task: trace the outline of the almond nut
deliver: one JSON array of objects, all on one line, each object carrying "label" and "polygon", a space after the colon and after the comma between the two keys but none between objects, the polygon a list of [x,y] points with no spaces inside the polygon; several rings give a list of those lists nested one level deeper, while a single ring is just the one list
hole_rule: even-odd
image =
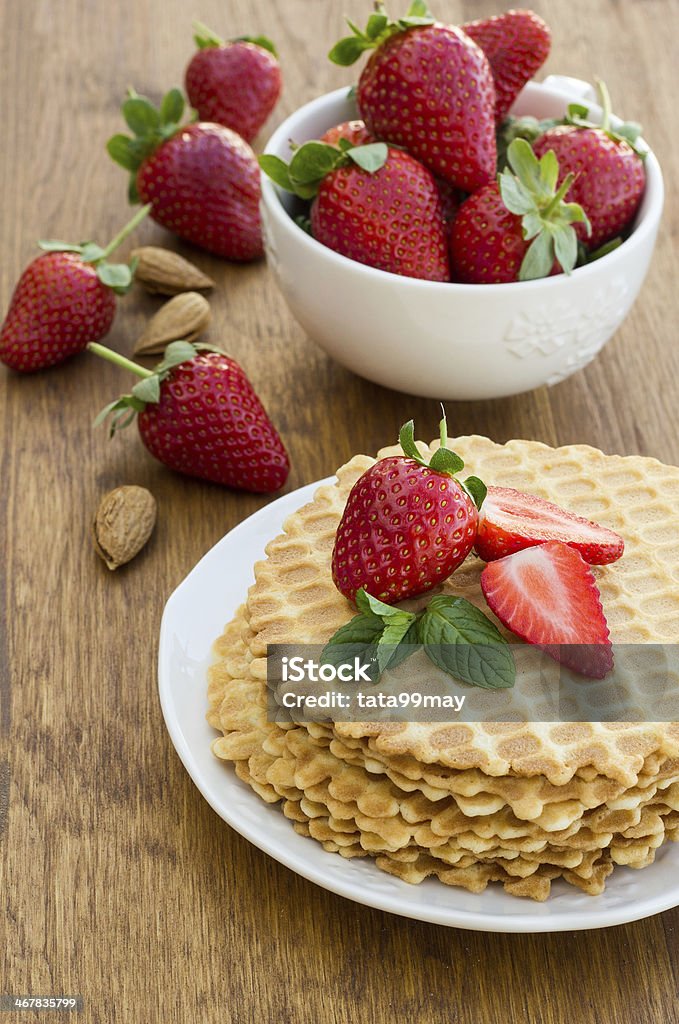
[{"label": "almond nut", "polygon": [[173,295],[188,291],[214,288],[215,282],[183,257],[172,251],[157,246],[144,246],[132,251],[131,256],[138,261],[134,277],[152,294]]},{"label": "almond nut", "polygon": [[133,484],[118,487],[104,495],[98,507],[93,524],[93,537],[95,549],[110,570],[114,570],[126,563],[136,556],[149,539],[156,521],[156,502],[152,494],[145,488]]},{"label": "almond nut", "polygon": [[205,298],[196,292],[185,292],[174,297],[164,304],[151,319],[134,347],[134,355],[162,354],[170,342],[180,340],[193,341],[206,329],[211,319],[210,305]]}]

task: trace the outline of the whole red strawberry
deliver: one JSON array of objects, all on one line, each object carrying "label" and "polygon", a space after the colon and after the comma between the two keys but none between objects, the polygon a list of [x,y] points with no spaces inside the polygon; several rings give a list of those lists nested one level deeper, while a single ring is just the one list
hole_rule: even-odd
[{"label": "whole red strawberry", "polygon": [[295,151],[289,166],[277,157],[267,154],[260,157],[260,165],[276,183],[303,198],[313,198],[310,214],[311,233],[316,240],[350,259],[394,274],[436,281],[449,281],[445,228],[440,197],[433,175],[411,155],[381,142],[355,147],[343,137],[338,148],[319,142],[307,142]]},{"label": "whole red strawberry", "polygon": [[284,484],[289,472],[288,456],[279,436],[241,367],[225,353],[181,341],[168,345],[162,362],[152,372],[97,344],[89,346],[91,351],[133,372],[142,378],[133,388],[131,394],[123,396],[105,408],[94,423],[100,423],[111,414],[111,437],[118,427],[127,426],[136,413],[141,440],[154,457],[175,471],[235,488],[260,493],[277,490]]},{"label": "whole red strawberry", "polygon": [[484,52],[490,64],[495,86],[495,118],[498,125],[503,121],[523,87],[538,71],[549,55],[551,44],[551,33],[546,23],[532,10],[511,10],[499,16],[466,23],[461,26],[464,32],[473,39]]},{"label": "whole red strawberry", "polygon": [[360,587],[381,600],[392,603],[426,592],[446,580],[469,554],[476,536],[478,513],[475,501],[482,502],[486,487],[477,479],[469,476],[463,485],[453,476],[464,467],[463,461],[447,447],[445,417],[441,423],[442,444],[427,463],[416,447],[412,420],[401,429],[400,443],[405,455],[380,459],[358,479],[350,493],[336,536],[332,558],[333,581],[341,593],[352,601]]},{"label": "whole red strawberry", "polygon": [[336,147],[339,143],[340,139],[345,139],[353,146],[361,146],[376,141],[366,128],[365,123],[361,120],[351,120],[339,124],[327,130],[322,136],[320,141]]},{"label": "whole red strawberry", "polygon": [[554,154],[549,154],[539,163],[529,144],[524,139],[515,139],[508,148],[508,157],[513,173],[508,168],[501,174],[499,184],[493,183],[482,188],[465,200],[452,223],[449,236],[451,272],[454,281],[473,284],[504,283],[545,277],[562,270],[569,273],[575,265],[578,253],[573,221],[587,222],[581,206],[564,202],[564,196],[572,186],[572,176],[566,177],[559,190],[555,191],[558,169]]},{"label": "whole red strawberry", "polygon": [[243,37],[226,42],[201,23],[196,22],[194,39],[199,48],[186,68],[185,85],[189,102],[197,111],[201,121],[216,122],[235,131],[248,142],[252,141],[273,110],[280,95],[282,86],[281,70],[273,44],[265,37]]},{"label": "whole red strawberry", "polygon": [[624,125],[616,131],[610,127],[610,98],[603,83],[599,83],[604,114],[602,125],[598,127],[586,122],[582,116],[586,111],[577,107],[568,109],[578,123],[556,126],[543,133],[532,146],[539,157],[549,151],[554,152],[558,160],[561,180],[570,173],[576,176],[569,196],[583,207],[591,224],[591,234],[586,236],[582,226],[575,227],[579,238],[593,251],[628,229],[639,208],[645,189],[644,151],[636,148],[636,140],[640,130],[638,125]]},{"label": "whole red strawberry", "polygon": [[0,361],[18,372],[30,372],[56,365],[84,349],[88,343],[102,338],[110,330],[116,311],[116,294],[123,294],[131,287],[135,264],[109,264],[106,259],[150,210],[145,206],[105,249],[91,242],[74,245],[57,241],[39,242],[40,246],[47,251],[32,261],[24,271],[14,291],[8,311],[0,332]]},{"label": "whole red strawberry", "polygon": [[218,256],[235,261],[249,261],[262,256],[263,248],[259,210],[260,176],[255,155],[247,143],[231,129],[215,123],[201,122],[180,126],[185,104],[181,93],[175,89],[165,96],[159,110],[143,97],[132,95],[123,104],[123,114],[135,137],[116,135],[109,140],[107,147],[111,157],[131,172],[130,199],[150,203],[152,219],[182,238]]},{"label": "whole red strawberry", "polygon": [[329,52],[330,59],[342,65],[353,64],[365,50],[375,49],[360,77],[357,93],[359,111],[369,131],[376,137],[404,147],[436,174],[454,186],[471,192],[494,179],[496,162],[495,123],[495,92],[490,65],[482,50],[461,29],[436,23],[422,0],[415,0],[404,18],[391,22],[381,5],[370,18],[365,33],[350,25],[353,35],[342,40]]}]

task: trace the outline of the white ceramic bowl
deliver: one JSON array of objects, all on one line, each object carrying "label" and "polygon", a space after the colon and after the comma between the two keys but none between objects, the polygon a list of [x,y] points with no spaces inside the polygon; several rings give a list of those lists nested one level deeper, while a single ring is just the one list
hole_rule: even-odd
[{"label": "white ceramic bowl", "polygon": [[[420,281],[360,265],[322,245],[297,226],[291,216],[296,200],[262,177],[262,216],[267,258],[292,313],[313,340],[345,367],[379,384],[413,394],[442,399],[480,399],[507,396],[563,380],[587,364],[615,332],[633,305],[648,269],[661,216],[664,191],[660,167],[652,152],[646,158],[647,186],[633,232],[618,249],[590,265],[576,269],[571,276],[561,275],[537,281],[492,285],[468,285]],[[300,108],[281,125],[270,139],[265,151],[289,160],[290,144],[319,138],[327,128],[358,115],[345,87],[322,96]],[[586,100],[595,120],[600,114],[590,86],[578,80],[553,76],[540,83],[527,84],[512,111],[542,117],[561,116],[570,102]]]}]

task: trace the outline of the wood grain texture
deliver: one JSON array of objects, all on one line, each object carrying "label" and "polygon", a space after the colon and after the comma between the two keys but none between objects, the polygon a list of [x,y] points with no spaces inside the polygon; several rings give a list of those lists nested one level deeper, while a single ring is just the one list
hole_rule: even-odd
[{"label": "wood grain texture", "polygon": [[[677,1021],[678,911],[607,931],[546,936],[491,935],[450,930],[363,909],[305,882],[249,845],[217,818],[190,783],[164,729],[156,692],[156,645],[163,603],[194,564],[228,529],[268,500],[177,478],[150,459],[131,430],[111,443],[90,425],[97,410],[127,385],[120,370],[83,355],[64,367],[23,379],[0,368],[0,541],[6,562],[0,590],[0,890],[2,897],[0,992],[83,994],[86,1022],[176,1021],[346,1024],[350,1021],[473,1024],[506,1022],[642,1024]],[[344,12],[362,21],[367,5],[359,0],[204,0],[194,9],[179,0],[4,0],[0,5],[0,234],[0,305],[3,309],[38,237],[109,238],[127,218],[124,175],[105,156],[104,141],[121,127],[118,103],[128,83],[154,97],[180,80],[191,50],[190,21],[196,15],[226,35],[265,31],[276,40],[284,66],[285,94],[267,130],[305,100],[350,81],[351,73],[328,64],[324,54],[340,32]],[[649,454],[679,464],[676,423],[679,299],[676,283],[677,196],[676,66],[677,0],[545,0],[533,4],[553,27],[554,48],[546,71],[606,79],[618,110],[641,120],[667,174],[667,210],[651,273],[631,316],[595,363],[556,388],[502,401],[450,404],[451,431],[595,445],[609,452]],[[211,333],[244,365],[285,438],[293,463],[288,490],[328,474],[346,457],[390,443],[403,419],[414,415],[421,435],[434,435],[438,405],[371,386],[327,360],[292,320],[265,266],[233,267],[176,245],[216,280]],[[160,521],[150,544],[130,566],[111,574],[92,552],[87,530],[100,495],[123,482],[147,486],[157,497]],[[136,291],[122,304],[108,342],[127,354],[158,301]],[[438,1],[438,13],[452,22],[501,12],[502,3]],[[169,236],[148,223],[129,244],[169,242]]]}]

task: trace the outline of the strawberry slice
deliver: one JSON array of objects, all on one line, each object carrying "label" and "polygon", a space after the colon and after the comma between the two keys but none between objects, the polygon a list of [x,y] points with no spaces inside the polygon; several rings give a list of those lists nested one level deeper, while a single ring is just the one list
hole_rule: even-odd
[{"label": "strawberry slice", "polygon": [[518,637],[541,648],[554,659],[584,675],[601,679],[613,668],[613,653],[599,593],[592,570],[578,552],[566,544],[556,541],[549,541],[541,545],[523,550],[490,563],[481,573],[481,586],[488,605],[502,623]]},{"label": "strawberry slice", "polygon": [[490,486],[481,510],[475,550],[483,560],[490,562],[526,548],[553,540],[561,541],[577,550],[585,561],[591,564],[608,564],[620,558],[624,549],[624,539],[613,531],[577,515],[539,497],[506,487]]}]

